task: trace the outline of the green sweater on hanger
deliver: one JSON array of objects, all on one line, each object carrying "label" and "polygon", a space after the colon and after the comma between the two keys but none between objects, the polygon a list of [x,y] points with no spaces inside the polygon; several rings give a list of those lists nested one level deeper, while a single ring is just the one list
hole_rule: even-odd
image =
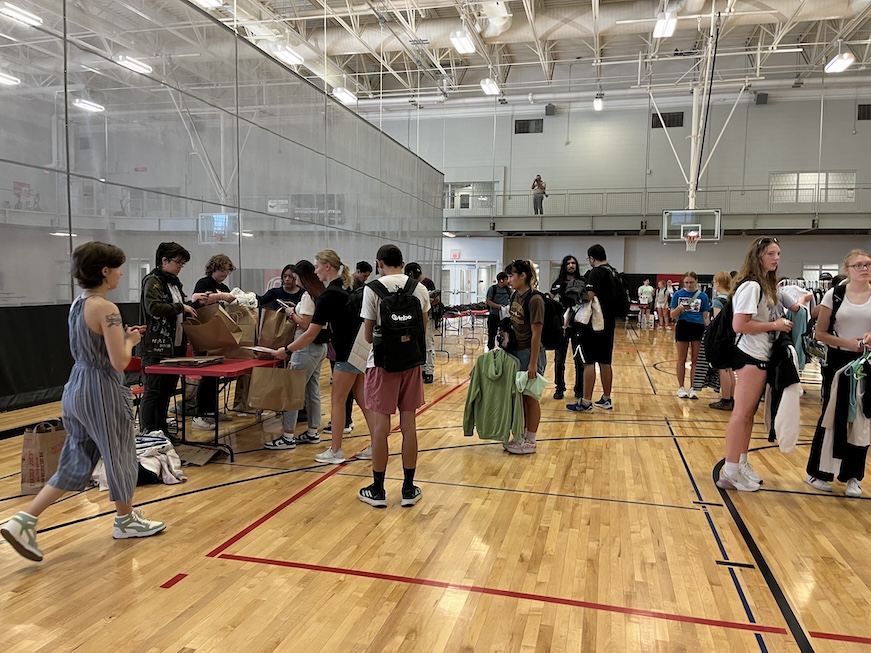
[{"label": "green sweater on hanger", "polygon": [[480,356],[477,360],[471,374],[471,380],[465,404],[463,428],[464,435],[471,436],[476,428],[480,439],[508,441],[513,432],[515,442],[522,438],[524,431],[523,406],[521,396],[515,385],[515,377],[519,367],[518,360],[499,349],[495,349]]}]

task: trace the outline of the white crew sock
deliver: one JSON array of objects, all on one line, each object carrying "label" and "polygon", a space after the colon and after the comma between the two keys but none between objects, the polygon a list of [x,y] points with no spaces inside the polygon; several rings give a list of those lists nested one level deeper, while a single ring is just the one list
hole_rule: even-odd
[{"label": "white crew sock", "polygon": [[537,441],[536,440],[537,433],[526,430],[524,436],[523,436],[526,441],[533,444]]},{"label": "white crew sock", "polygon": [[748,462],[748,455],[746,452],[739,455],[739,464],[744,464]]},{"label": "white crew sock", "polygon": [[725,472],[728,477],[734,478],[738,475],[739,471],[739,467],[740,463],[736,463],[726,462],[725,465]]}]

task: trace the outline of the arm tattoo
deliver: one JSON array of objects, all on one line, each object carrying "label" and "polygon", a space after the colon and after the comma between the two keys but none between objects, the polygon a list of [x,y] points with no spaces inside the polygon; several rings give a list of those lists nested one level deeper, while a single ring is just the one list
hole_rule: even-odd
[{"label": "arm tattoo", "polygon": [[119,313],[112,313],[114,314],[109,314],[105,316],[106,323],[107,327],[120,326],[122,325],[122,319]]}]

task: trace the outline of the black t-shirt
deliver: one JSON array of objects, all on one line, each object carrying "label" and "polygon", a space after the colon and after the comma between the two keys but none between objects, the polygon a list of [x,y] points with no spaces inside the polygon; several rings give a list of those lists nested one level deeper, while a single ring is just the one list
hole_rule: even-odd
[{"label": "black t-shirt", "polygon": [[[203,293],[207,292],[214,293],[218,292],[229,293],[231,289],[223,283],[218,282],[209,275],[198,280],[194,289],[194,293]],[[198,302],[193,303],[194,308],[199,308],[205,304]]]},{"label": "black t-shirt", "polygon": [[347,305],[349,291],[343,288],[341,279],[334,279],[326,288],[316,302],[315,311],[312,317],[312,323],[322,325],[330,324],[332,332],[332,340],[337,362],[347,362],[361,321],[360,316],[353,316]]},{"label": "black t-shirt", "polygon": [[614,281],[609,266],[605,265],[600,265],[593,268],[587,273],[586,282],[586,289],[593,292],[599,300],[605,320],[609,322],[614,322],[615,318],[614,313],[614,306],[616,298],[615,294]]},{"label": "black t-shirt", "polygon": [[276,300],[279,299],[285,302],[296,304],[300,301],[304,292],[303,288],[298,288],[297,292],[293,293],[289,293],[283,287],[271,288],[261,296],[257,296],[258,300],[258,306],[262,307],[270,303],[272,309],[278,311],[283,310],[283,307],[278,304]]}]

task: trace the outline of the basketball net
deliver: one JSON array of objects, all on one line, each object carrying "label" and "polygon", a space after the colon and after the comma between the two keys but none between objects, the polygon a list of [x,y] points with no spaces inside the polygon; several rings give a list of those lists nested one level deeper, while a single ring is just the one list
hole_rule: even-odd
[{"label": "basketball net", "polygon": [[696,247],[700,239],[700,235],[694,232],[691,232],[684,235],[683,238],[686,244],[686,251],[691,252],[696,251]]}]

